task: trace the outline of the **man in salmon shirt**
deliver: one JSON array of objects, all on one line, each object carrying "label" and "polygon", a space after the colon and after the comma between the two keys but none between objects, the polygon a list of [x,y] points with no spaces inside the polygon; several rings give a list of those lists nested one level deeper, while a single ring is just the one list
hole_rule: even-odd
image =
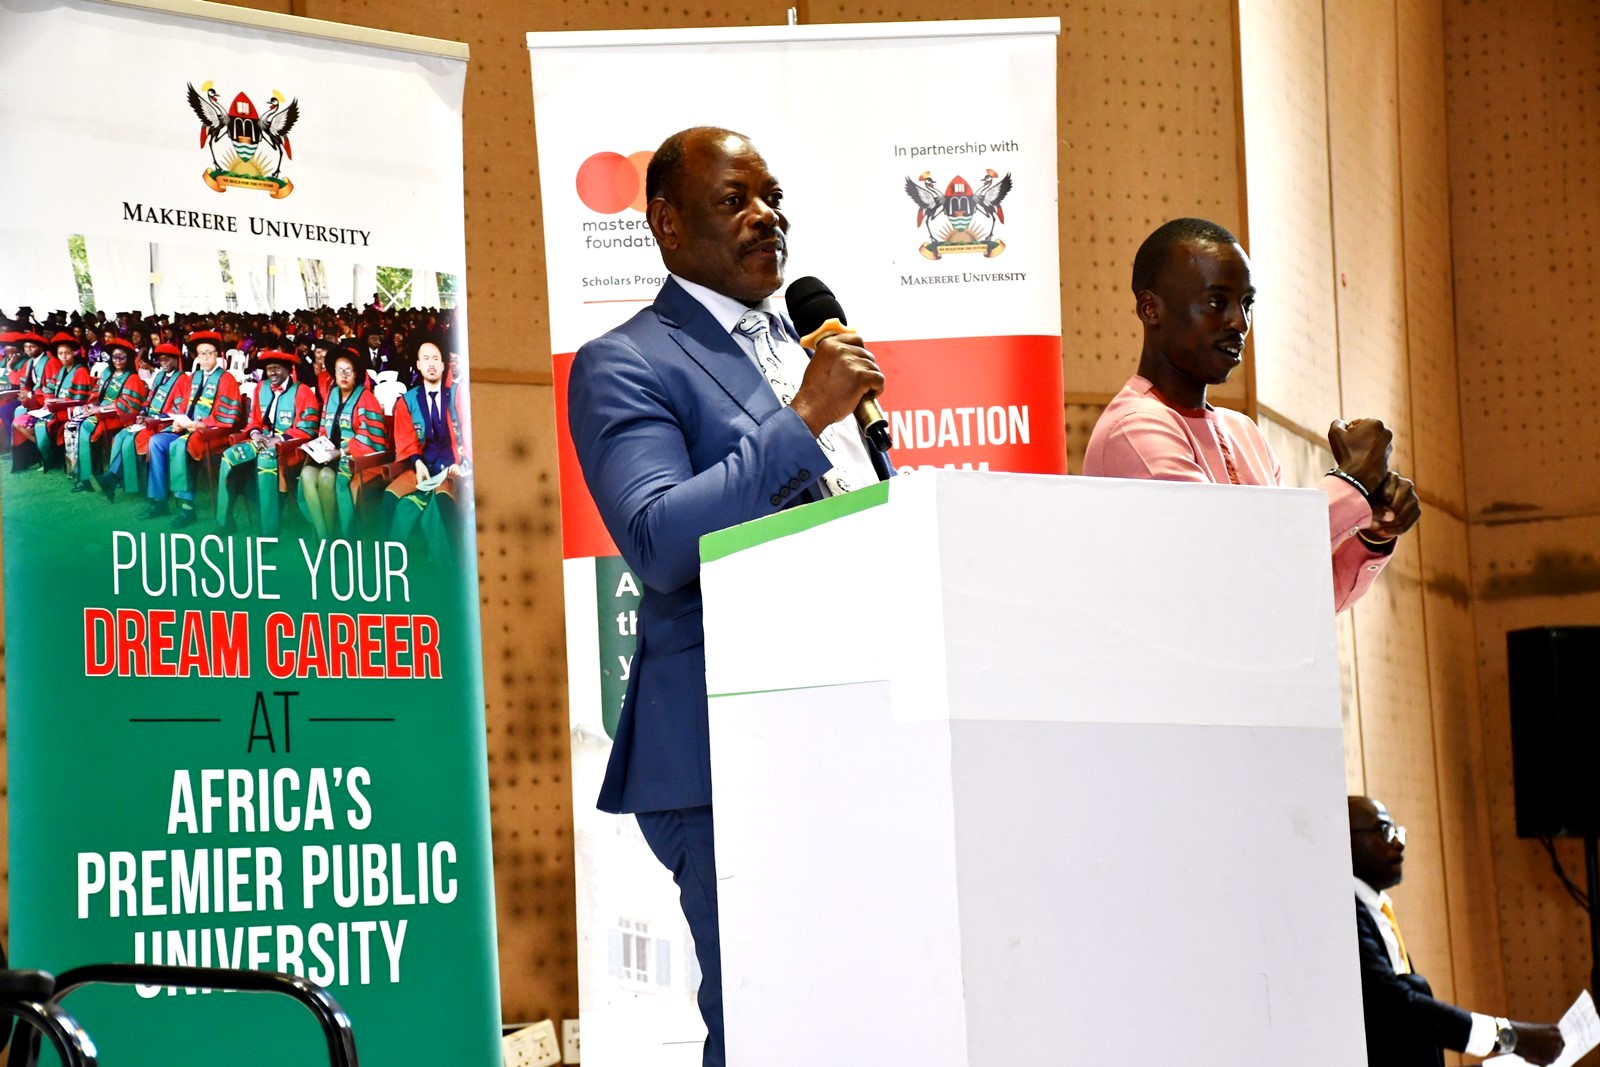
[{"label": "man in salmon shirt", "polygon": [[[1282,485],[1281,466],[1256,424],[1242,413],[1212,407],[1206,400],[1206,387],[1224,383],[1241,361],[1255,296],[1248,257],[1230,232],[1206,220],[1187,218],[1166,222],[1147,238],[1134,258],[1133,287],[1144,337],[1140,368],[1100,415],[1089,443],[1084,466],[1085,475],[1264,486]],[[1364,595],[1392,555],[1397,539],[1416,523],[1422,510],[1412,482],[1388,468],[1393,434],[1377,419],[1334,420],[1327,435],[1336,463],[1319,485],[1328,495],[1335,608],[1342,611]]]}]

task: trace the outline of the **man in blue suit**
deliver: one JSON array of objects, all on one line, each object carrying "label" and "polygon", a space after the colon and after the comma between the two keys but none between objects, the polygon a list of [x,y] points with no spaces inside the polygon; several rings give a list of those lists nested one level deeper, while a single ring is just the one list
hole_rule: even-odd
[{"label": "man in blue suit", "polygon": [[[884,378],[855,334],[822,339],[808,361],[789,320],[767,305],[783,281],[789,224],[781,209],[782,188],[748,138],[724,129],[696,127],[667,138],[646,170],[647,218],[671,276],[650,308],[578,350],[569,385],[569,427],[588,487],[624,559],[643,582],[636,654],[599,803],[601,810],[635,814],[646,841],[675,878],[702,972],[699,1005],[709,1031],[702,1061],[708,1067],[724,1064],[720,959],[698,545],[701,535],[890,476],[888,460],[863,441],[851,414],[864,396],[883,392]],[[775,598],[804,595],[805,575],[772,575]]]}]

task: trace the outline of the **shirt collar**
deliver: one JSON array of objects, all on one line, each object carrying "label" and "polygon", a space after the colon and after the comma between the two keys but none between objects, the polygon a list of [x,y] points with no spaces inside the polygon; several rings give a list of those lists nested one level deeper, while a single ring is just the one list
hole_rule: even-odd
[{"label": "shirt collar", "polygon": [[1389,903],[1390,899],[1387,893],[1378,891],[1374,889],[1358,877],[1353,876],[1355,894],[1358,900],[1371,909],[1377,911],[1382,909],[1383,905]]},{"label": "shirt collar", "polygon": [[[687,280],[673,273],[672,278],[692,297],[704,307],[727,333],[732,334],[738,322],[751,307],[736,299],[717,292],[705,286]],[[770,299],[765,299],[753,308],[765,313],[771,318],[773,314]]]},{"label": "shirt collar", "polygon": [[1215,410],[1214,406],[1207,400],[1202,408],[1193,408],[1177,405],[1166,398],[1148,379],[1136,374],[1131,381],[1137,392],[1154,397],[1169,408],[1185,416],[1193,418],[1205,418]]}]

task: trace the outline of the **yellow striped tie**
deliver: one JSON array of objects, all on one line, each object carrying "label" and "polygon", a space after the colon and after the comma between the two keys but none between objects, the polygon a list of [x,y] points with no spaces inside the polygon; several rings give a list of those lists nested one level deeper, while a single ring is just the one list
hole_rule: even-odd
[{"label": "yellow striped tie", "polygon": [[1411,973],[1411,967],[1403,936],[1397,921],[1391,904],[1388,900],[1384,900],[1379,907],[1388,920],[1398,945],[1401,962],[1400,967],[1396,969],[1398,974],[1404,974]]}]

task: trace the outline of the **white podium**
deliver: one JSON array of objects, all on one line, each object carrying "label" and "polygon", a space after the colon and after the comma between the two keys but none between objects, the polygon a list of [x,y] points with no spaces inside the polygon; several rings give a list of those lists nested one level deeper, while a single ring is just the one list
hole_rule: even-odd
[{"label": "white podium", "polygon": [[1325,500],[1321,492],[921,470],[912,476],[706,537],[702,554],[727,1041],[732,1067],[833,1064],[991,1067],[1130,1065],[1347,1067],[1364,1062]]}]

